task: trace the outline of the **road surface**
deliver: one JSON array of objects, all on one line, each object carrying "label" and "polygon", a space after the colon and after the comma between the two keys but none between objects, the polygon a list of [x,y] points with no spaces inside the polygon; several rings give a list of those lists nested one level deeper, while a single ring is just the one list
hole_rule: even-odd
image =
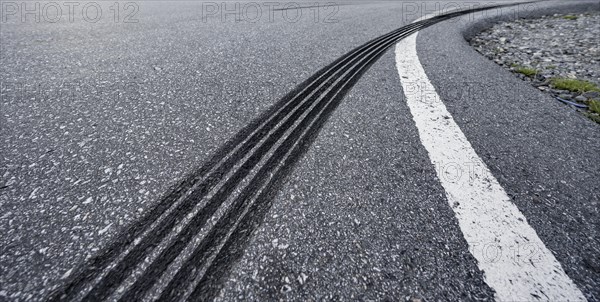
[{"label": "road surface", "polygon": [[492,19],[533,16],[556,10],[600,10],[599,2],[531,3],[432,19],[430,14],[510,3],[436,2],[204,2],[166,1],[49,3],[45,2],[3,2],[0,35],[1,112],[0,255],[0,300],[18,301],[33,300],[257,300],[585,300],[600,300],[599,181],[600,132],[597,125],[528,85],[476,53],[463,39]]}]

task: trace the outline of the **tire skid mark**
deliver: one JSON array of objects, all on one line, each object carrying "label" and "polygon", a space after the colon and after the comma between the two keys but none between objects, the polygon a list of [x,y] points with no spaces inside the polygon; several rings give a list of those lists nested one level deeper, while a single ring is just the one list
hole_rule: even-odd
[{"label": "tire skid mark", "polygon": [[[330,75],[334,68],[345,62],[359,51],[367,47],[368,43],[355,49],[346,55],[338,59],[312,76],[301,84],[252,122],[239,131],[233,138],[229,140],[220,148],[215,153],[209,160],[198,169],[187,176],[170,191],[151,211],[121,234],[116,240],[100,253],[85,264],[80,271],[72,275],[76,276],[66,286],[55,291],[49,301],[59,301],[64,298],[76,295],[88,282],[92,281],[117,258],[132,244],[136,245],[135,240],[150,229],[155,221],[161,218],[175,204],[185,198],[194,200],[203,194],[203,190],[200,186],[210,184],[219,179],[218,175],[212,174],[213,178],[205,176],[210,172],[229,154],[234,152],[239,144],[265,127],[259,128],[270,120],[269,118],[288,108],[287,105],[299,96],[305,95],[307,88],[314,88],[314,82],[325,76]],[[185,212],[191,205],[178,206],[177,212]],[[266,135],[265,131],[261,135]]]},{"label": "tire skid mark", "polygon": [[[364,70],[372,63],[373,59],[379,57],[387,47],[383,49],[372,55],[370,59],[362,64],[353,68],[353,71],[334,87],[323,99],[306,117],[294,130],[277,149],[274,154],[251,181],[251,182],[236,199],[232,208],[228,209],[227,216],[222,218],[207,237],[196,250],[193,255],[182,267],[173,280],[174,284],[169,284],[159,300],[177,300],[182,298],[176,295],[184,294],[178,291],[186,286],[183,285],[190,279],[190,275],[197,269],[198,265],[206,264],[208,259],[211,254],[209,252],[218,248],[213,242],[221,242],[224,240],[229,240],[225,236],[233,230],[240,220],[240,215],[242,218],[248,214],[247,208],[253,205],[252,199],[263,186],[268,188],[273,187],[273,180],[282,179],[284,176],[276,178],[268,176],[276,168],[283,158],[287,162],[295,162],[295,160],[289,161],[286,157],[291,149],[300,141],[302,146],[308,142],[307,133],[313,132],[311,122],[316,118],[323,119],[327,119],[330,114],[334,110],[322,110],[325,106],[342,99],[350,89],[345,89],[342,93],[338,93],[342,88],[346,88],[348,80],[359,72]],[[264,186],[264,182],[269,178],[273,179]],[[309,128],[308,132],[303,130]]]},{"label": "tire skid mark", "polygon": [[[227,173],[222,170],[231,168],[247,153],[274,128],[278,121],[273,118],[267,122],[268,129],[256,132],[253,136],[245,142],[242,148],[228,159],[226,163],[207,177],[208,181],[200,185],[197,190],[187,197],[181,206],[173,212],[173,216],[178,215],[180,216],[166,219],[168,223],[160,226],[157,230],[153,230],[151,236],[134,248],[116,267],[111,269],[108,274],[83,300],[105,300],[112,290],[118,286],[136,266],[136,264],[143,260],[149,251],[176,226],[198,201],[204,199],[209,192]],[[148,269],[154,274],[164,271],[194,235],[197,229],[201,228],[213,215],[224,201],[266,153],[292,124],[314,101],[314,97],[302,103],[282,125],[275,130],[249,159],[245,161],[225,183],[203,209],[200,214],[194,217],[192,221],[171,245],[160,255],[162,261],[155,261]],[[326,83],[317,89],[316,96],[336,78],[330,77]],[[138,286],[139,282],[149,283],[154,281],[153,278],[137,279],[134,287]],[[276,117],[284,118],[286,110],[281,110]],[[296,105],[302,99],[297,97],[297,102],[292,102],[287,106]],[[302,97],[311,91],[306,89],[300,96]],[[342,69],[349,65],[343,65]]]},{"label": "tire skid mark", "polygon": [[[188,287],[193,287],[192,299],[204,300],[213,298],[218,293],[219,285],[234,261],[241,256],[251,234],[258,226],[272,202],[274,196],[295,165],[310,146],[322,127],[346,94],[375,61],[393,45],[403,38],[425,27],[460,15],[514,4],[483,7],[445,14],[410,24],[374,39],[356,48],[319,71],[294,89],[229,140],[201,167],[187,176],[146,215],[122,234],[107,248],[82,266],[70,281],[50,295],[49,301],[94,300],[106,300],[121,284],[164,240],[188,216],[192,216],[190,220],[165,248],[124,293],[120,301],[138,300],[149,290],[192,239],[229,197],[235,199],[201,241],[167,285],[159,300],[169,301],[183,299]],[[259,169],[237,197],[233,196],[237,187],[255,168]],[[195,215],[189,215],[207,196],[211,197]],[[280,140],[284,140],[272,154],[270,158],[263,159]],[[219,183],[224,183],[214,194],[209,195]],[[92,288],[83,298],[79,297],[88,287]],[[257,168],[261,161],[267,162]],[[198,285],[192,284],[199,279]]]},{"label": "tire skid mark", "polygon": [[[314,105],[318,98],[325,99],[329,97],[322,98],[328,84],[321,87],[317,93],[312,95],[310,100],[304,104],[302,110],[296,111],[294,116],[288,120],[269,137],[270,141],[267,142],[254,152],[242,167],[238,172],[243,176],[235,175],[229,179],[227,184],[218,192],[218,196],[212,198],[218,198],[217,202],[208,201],[215,206],[208,209],[209,213],[202,213],[208,215],[202,219],[199,219],[186,227],[186,232],[184,237],[180,237],[180,242],[188,242],[193,236],[196,230],[206,223],[207,218],[212,217],[217,205],[222,203],[229,196],[241,179],[249,174],[250,169],[245,169],[244,166],[256,166],[258,162],[262,160],[279,140],[288,136],[283,134],[289,129],[300,130],[306,128],[301,122],[299,126],[293,127],[291,126],[299,120],[302,114],[307,118],[315,114],[315,109],[313,109],[307,115],[306,111],[314,106],[320,106],[323,101]],[[163,258],[159,261],[155,262],[156,271],[164,271],[166,267],[177,255],[175,251],[181,250],[177,248],[171,250],[170,258]],[[396,36],[392,36],[384,41],[388,43],[383,43],[376,47],[387,49],[389,41],[395,41]],[[345,65],[339,72],[343,74],[354,65]],[[125,294],[123,300],[128,302],[129,298],[138,296]],[[136,291],[140,295],[140,290],[135,284],[130,291]],[[333,83],[335,79],[329,79],[327,84]],[[148,278],[145,282],[151,282],[152,280]],[[273,153],[278,154],[279,149]],[[290,136],[294,136],[294,131]],[[419,26],[413,28],[419,28]]]}]

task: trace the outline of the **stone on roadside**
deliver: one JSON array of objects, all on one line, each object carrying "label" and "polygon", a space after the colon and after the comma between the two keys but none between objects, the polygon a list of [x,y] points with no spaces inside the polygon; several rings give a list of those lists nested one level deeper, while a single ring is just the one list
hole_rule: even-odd
[{"label": "stone on roadside", "polygon": [[589,99],[595,99],[600,98],[600,92],[592,91],[587,91],[589,92],[585,92],[581,95]]}]

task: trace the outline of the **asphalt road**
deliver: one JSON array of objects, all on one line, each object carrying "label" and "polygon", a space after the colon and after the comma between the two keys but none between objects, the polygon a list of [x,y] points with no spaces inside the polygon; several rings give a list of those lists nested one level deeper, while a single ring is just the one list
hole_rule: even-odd
[{"label": "asphalt road", "polygon": [[[184,195],[200,181],[202,170],[228,152],[226,141],[232,142],[269,109],[315,73],[359,46],[439,9],[472,8],[474,2],[346,2],[329,5],[314,2],[276,3],[148,1],[115,4],[111,2],[79,2],[70,13],[63,4],[61,19],[46,2],[40,2],[39,15],[23,13],[22,2],[3,2],[0,29],[0,159],[0,301],[42,300],[70,292],[68,297],[116,299],[140,289],[129,298],[180,298],[194,289],[193,282],[204,284],[192,297],[208,297],[220,300],[436,300],[492,300],[494,295],[465,238],[416,127],[401,86],[392,47],[373,63],[315,132],[300,141],[307,145],[285,166],[280,173],[234,164],[233,168],[274,184],[271,190],[256,198],[264,202],[249,210],[248,219],[217,220],[218,215],[228,215],[229,196],[246,196],[242,186],[257,188],[262,184],[242,179],[240,188],[224,185],[225,206],[206,216],[201,228],[189,228],[189,236],[173,245],[156,242],[166,209],[151,210],[183,200],[219,200],[219,194]],[[472,50],[464,38],[491,18],[474,13],[421,30],[416,49],[432,84],[472,146],[576,286],[590,302],[600,300],[599,181],[600,132],[598,126],[514,77]],[[223,248],[230,253],[214,255],[217,239],[225,235],[212,230],[232,231],[234,240]],[[139,259],[124,259],[128,245],[114,244],[130,238],[134,245],[149,244],[137,254]],[[122,262],[128,273],[117,264],[94,272],[92,264],[106,258]],[[209,242],[200,261],[190,261],[197,243]],[[522,11],[531,17],[554,4],[539,3]],[[235,177],[234,173],[215,173],[214,186],[223,184]],[[571,10],[600,9],[599,2],[570,5]],[[131,231],[142,223],[152,231],[141,235]],[[137,263],[157,256],[171,261]],[[187,232],[182,220],[173,220],[179,231]],[[205,272],[198,264],[216,263]],[[164,297],[164,287],[176,290]],[[281,153],[268,150],[266,157]]]}]

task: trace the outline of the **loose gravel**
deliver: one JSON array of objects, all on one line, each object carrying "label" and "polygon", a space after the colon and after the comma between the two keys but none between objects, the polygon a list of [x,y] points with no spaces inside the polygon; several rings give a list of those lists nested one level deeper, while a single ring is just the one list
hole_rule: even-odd
[{"label": "loose gravel", "polygon": [[596,122],[600,123],[600,44],[597,39],[600,35],[600,14],[582,14],[576,15],[570,14],[562,15],[557,14],[536,19],[525,19],[497,24],[474,37],[470,42],[474,48],[488,58],[512,71],[520,78],[529,82],[540,90],[549,93],[555,98],[575,108]]}]

